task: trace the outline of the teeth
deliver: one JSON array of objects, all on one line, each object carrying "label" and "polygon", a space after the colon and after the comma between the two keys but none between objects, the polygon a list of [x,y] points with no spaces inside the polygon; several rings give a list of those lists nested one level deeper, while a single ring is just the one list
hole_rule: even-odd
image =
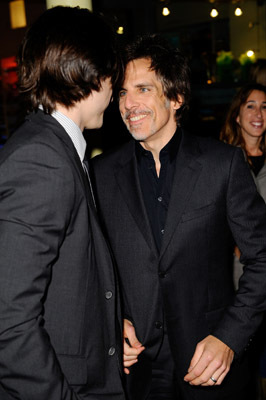
[{"label": "teeth", "polygon": [[147,116],[145,115],[137,115],[139,116],[132,117],[131,116],[130,121],[135,122],[133,121],[137,121]]},{"label": "teeth", "polygon": [[262,127],[263,124],[261,123],[254,123],[252,124],[256,127]]}]

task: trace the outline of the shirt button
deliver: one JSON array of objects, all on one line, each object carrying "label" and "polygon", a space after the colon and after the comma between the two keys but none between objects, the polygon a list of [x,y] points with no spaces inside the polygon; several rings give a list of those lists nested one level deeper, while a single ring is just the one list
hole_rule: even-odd
[{"label": "shirt button", "polygon": [[159,272],[159,277],[161,278],[165,278],[166,277],[166,273],[164,272]]},{"label": "shirt button", "polygon": [[111,299],[113,295],[111,291],[106,291],[105,293],[105,297],[107,300]]},{"label": "shirt button", "polygon": [[111,357],[112,356],[114,355],[116,350],[115,347],[110,347],[108,353]]},{"label": "shirt button", "polygon": [[156,321],[155,323],[155,327],[158,329],[162,329],[163,325],[160,321]]},{"label": "shirt button", "polygon": [[162,196],[158,197],[158,201],[161,202],[162,202],[162,197],[160,197]]},{"label": "shirt button", "polygon": [[165,232],[163,228],[161,231],[162,236],[163,234],[164,236],[164,232]]}]

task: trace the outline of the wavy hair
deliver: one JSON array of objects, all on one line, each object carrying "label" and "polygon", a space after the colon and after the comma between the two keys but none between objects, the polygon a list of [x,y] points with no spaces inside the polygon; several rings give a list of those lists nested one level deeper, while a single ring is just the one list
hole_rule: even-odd
[{"label": "wavy hair", "polygon": [[101,81],[110,76],[113,86],[119,80],[121,69],[121,63],[116,48],[113,32],[101,17],[96,15],[85,9],[58,6],[44,12],[39,18],[29,29],[21,45],[18,57],[19,73],[19,89],[28,102],[30,110],[36,110],[41,104],[45,112],[50,113],[54,110],[57,103],[69,108],[79,101],[89,96],[92,90],[97,91],[101,90]]}]

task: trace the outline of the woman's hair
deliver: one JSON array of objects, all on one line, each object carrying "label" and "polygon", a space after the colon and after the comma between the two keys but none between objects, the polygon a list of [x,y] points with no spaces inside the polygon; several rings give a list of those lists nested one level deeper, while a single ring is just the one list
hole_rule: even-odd
[{"label": "woman's hair", "polygon": [[[241,106],[245,104],[249,96],[254,90],[262,92],[266,94],[266,87],[258,83],[250,83],[241,88],[234,97],[227,114],[226,119],[221,131],[220,135],[220,139],[226,143],[236,146],[240,146],[244,151],[248,159],[249,156],[246,149],[246,145],[243,137],[241,127],[237,121]],[[265,155],[266,151],[265,133],[263,139],[260,144],[260,149]]]},{"label": "woman's hair", "polygon": [[186,58],[177,48],[171,46],[169,42],[161,36],[153,34],[149,35],[139,36],[133,43],[128,44],[123,55],[125,67],[132,60],[143,58],[150,60],[150,69],[155,72],[162,85],[166,98],[170,100],[177,101],[179,100],[180,95],[184,104],[176,111],[176,120],[178,121],[183,113],[188,109],[190,97],[190,72]]},{"label": "woman's hair", "polygon": [[266,60],[264,59],[258,59],[255,63],[251,65],[250,74],[250,80],[251,82],[255,82],[264,85],[266,85]]},{"label": "woman's hair", "polygon": [[89,96],[92,90],[97,91],[101,90],[101,81],[110,76],[113,86],[120,77],[121,65],[115,45],[113,32],[100,16],[98,16],[85,9],[58,6],[48,10],[42,14],[39,18],[29,29],[21,45],[18,58],[19,72],[19,89],[25,96],[31,110],[36,110],[41,104],[45,112],[50,113],[54,110],[57,102],[66,107],[72,106],[77,102]]}]

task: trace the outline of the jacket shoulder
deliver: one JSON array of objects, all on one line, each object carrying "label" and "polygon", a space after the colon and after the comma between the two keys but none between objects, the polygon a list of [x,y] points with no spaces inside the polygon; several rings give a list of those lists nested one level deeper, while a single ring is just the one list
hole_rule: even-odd
[{"label": "jacket shoulder", "polygon": [[130,140],[130,141],[122,145],[120,145],[105,152],[95,157],[91,160],[92,164],[95,169],[107,167],[108,168],[119,163],[120,163],[121,160],[127,160],[125,159],[130,158],[134,155],[135,149],[135,142],[134,140]]}]

